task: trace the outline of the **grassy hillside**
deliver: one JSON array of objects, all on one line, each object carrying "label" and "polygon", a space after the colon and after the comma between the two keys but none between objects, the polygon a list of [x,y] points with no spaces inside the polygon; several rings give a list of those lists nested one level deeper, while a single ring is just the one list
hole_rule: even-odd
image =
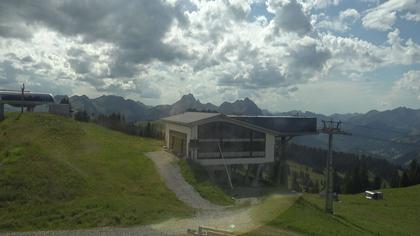
[{"label": "grassy hillside", "polygon": [[276,235],[276,228],[280,233],[283,230],[290,230],[304,234],[317,235],[417,235],[420,230],[420,224],[418,223],[420,218],[420,185],[410,187],[394,189],[383,189],[385,199],[379,201],[367,200],[361,194],[349,195],[340,195],[341,202],[335,204],[335,215],[331,216],[323,213],[324,200],[316,195],[304,195],[291,207],[286,211],[280,215],[273,221],[248,235]]},{"label": "grassy hillside", "polygon": [[143,152],[158,150],[160,143],[155,140],[131,136],[105,129],[96,125],[76,122],[70,119],[49,114],[33,113],[24,113],[21,117],[16,113],[9,113],[6,120],[0,122],[0,231],[26,230],[95,227],[99,226],[145,224],[175,216],[185,216],[190,214],[190,209],[180,202],[173,193],[166,188],[151,161],[144,156]]},{"label": "grassy hillside", "polygon": [[179,165],[183,176],[187,182],[193,186],[202,197],[208,200],[213,203],[220,205],[226,205],[233,204],[234,200],[230,197],[225,194],[219,187],[212,183],[208,181],[208,176],[205,175],[206,171],[201,168],[198,164],[189,163],[184,160],[179,160]]}]

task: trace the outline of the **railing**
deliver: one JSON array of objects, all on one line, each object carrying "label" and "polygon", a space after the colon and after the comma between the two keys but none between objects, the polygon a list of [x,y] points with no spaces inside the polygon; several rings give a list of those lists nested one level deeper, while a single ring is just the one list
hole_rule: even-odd
[{"label": "railing", "polygon": [[203,236],[227,236],[234,235],[234,231],[219,229],[206,226],[199,226],[198,230],[189,229],[188,228],[187,233],[194,235]]}]

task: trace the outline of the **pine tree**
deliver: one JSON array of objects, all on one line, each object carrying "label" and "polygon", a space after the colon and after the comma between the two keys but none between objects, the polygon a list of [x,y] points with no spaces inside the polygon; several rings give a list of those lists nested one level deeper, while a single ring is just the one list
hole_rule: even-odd
[{"label": "pine tree", "polygon": [[407,171],[404,171],[402,176],[401,179],[400,183],[400,187],[405,187],[410,186],[411,183],[408,175]]},{"label": "pine tree", "polygon": [[408,176],[410,181],[410,185],[420,184],[420,167],[417,163],[417,160],[415,159],[413,159],[410,164],[409,167],[409,171]]},{"label": "pine tree", "polygon": [[338,175],[335,169],[333,171],[333,192],[340,193],[341,193],[342,180]]},{"label": "pine tree", "polygon": [[360,190],[357,192],[362,192],[368,189],[371,185],[369,181],[368,171],[366,167],[364,166],[363,165],[361,169],[360,167],[360,186],[358,190]]},{"label": "pine tree", "polygon": [[343,192],[346,193],[353,193],[353,182],[352,173],[354,172],[349,171],[345,174],[343,182]]},{"label": "pine tree", "polygon": [[146,137],[151,137],[152,128],[151,127],[150,121],[148,121],[147,124],[145,134]]},{"label": "pine tree", "polygon": [[376,175],[373,182],[372,188],[375,189],[380,189],[382,185],[382,179],[378,176]]}]

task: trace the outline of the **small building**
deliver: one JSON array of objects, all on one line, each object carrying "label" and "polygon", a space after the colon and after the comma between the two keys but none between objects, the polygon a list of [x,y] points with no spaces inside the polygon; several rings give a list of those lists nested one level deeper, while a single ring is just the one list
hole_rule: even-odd
[{"label": "small building", "polygon": [[317,134],[316,118],[293,117],[283,116],[229,116],[219,113],[187,112],[164,118],[161,120],[166,124],[165,133],[165,144],[168,149],[179,157],[195,161],[205,166],[210,166],[240,164],[261,164],[274,162],[275,158],[275,151],[276,139],[279,137],[291,137],[295,136]]},{"label": "small building", "polygon": [[383,193],[379,191],[372,191],[367,190],[364,194],[366,199],[373,200],[382,200],[383,198]]},{"label": "small building", "polygon": [[0,90],[0,120],[4,119],[4,106],[5,104],[16,107],[25,107],[29,111],[33,111],[36,106],[41,105],[45,105],[54,104],[54,99],[51,94],[43,93],[37,93],[29,92],[25,91],[25,92],[9,90]]}]

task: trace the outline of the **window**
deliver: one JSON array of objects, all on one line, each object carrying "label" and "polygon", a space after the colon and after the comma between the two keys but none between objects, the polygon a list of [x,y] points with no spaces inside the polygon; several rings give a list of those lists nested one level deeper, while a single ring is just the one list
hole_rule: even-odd
[{"label": "window", "polygon": [[198,159],[216,159],[221,158],[219,148],[219,143],[225,158],[248,158],[265,157],[265,133],[254,131],[250,129],[226,122],[213,122],[198,126]]}]

